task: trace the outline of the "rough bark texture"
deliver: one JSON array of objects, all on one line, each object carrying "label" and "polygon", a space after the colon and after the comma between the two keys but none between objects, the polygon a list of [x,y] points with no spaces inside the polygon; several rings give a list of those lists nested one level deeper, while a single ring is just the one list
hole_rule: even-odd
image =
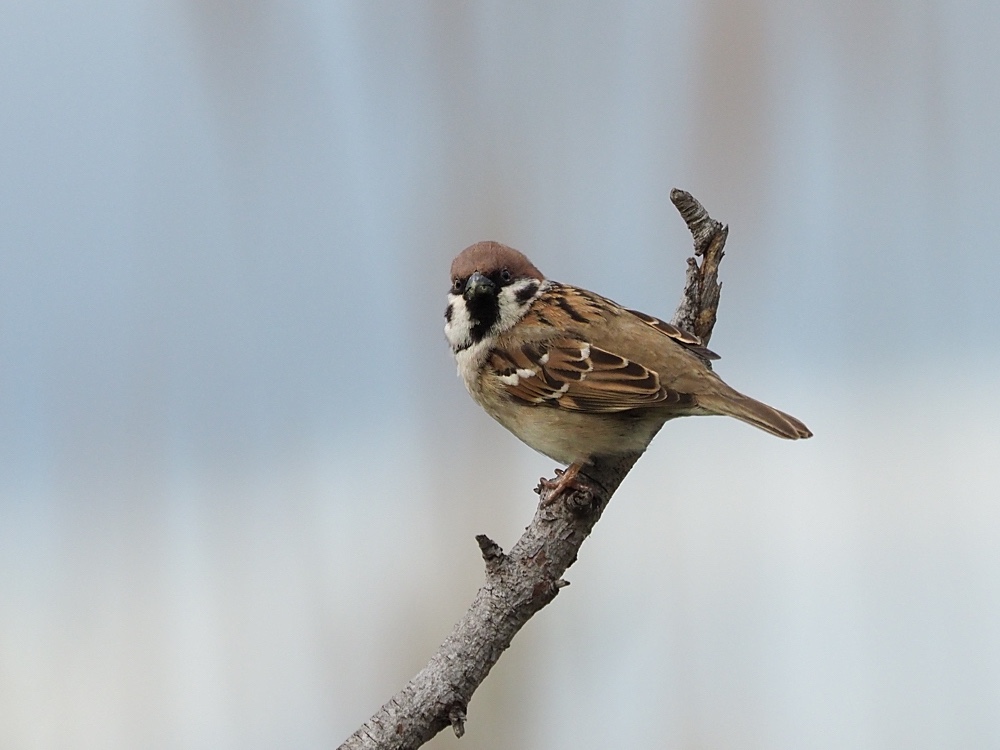
[{"label": "rough bark texture", "polygon": [[[675,188],[671,193],[671,200],[683,217],[693,237],[695,256],[688,259],[686,282],[682,300],[672,320],[673,324],[698,336],[704,345],[709,342],[715,324],[721,289],[717,276],[719,265],[724,255],[724,248],[728,234],[728,227],[711,218],[701,204],[688,193]],[[698,264],[697,257],[703,258]]]},{"label": "rough bark texture", "polygon": [[[486,565],[486,580],[466,613],[426,666],[340,746],[340,750],[400,750],[419,747],[449,725],[460,738],[463,734],[467,708],[473,694],[528,619],[555,598],[561,588],[569,584],[561,576],[577,558],[578,551],[600,517],[613,494],[638,459],[638,454],[586,467],[584,473],[591,487],[562,493],[555,502],[548,502],[549,491],[543,482],[536,490],[540,495],[539,506],[530,525],[508,554],[485,535],[476,537]],[[672,322],[708,341],[715,322],[720,290],[717,276],[728,229],[713,219],[689,193],[674,189],[670,195],[693,235],[696,257],[689,259],[684,295]]]}]

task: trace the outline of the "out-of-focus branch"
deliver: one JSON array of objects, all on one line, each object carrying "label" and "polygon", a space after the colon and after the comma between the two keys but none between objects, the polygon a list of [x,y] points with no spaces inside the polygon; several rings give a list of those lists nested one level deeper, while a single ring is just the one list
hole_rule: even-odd
[{"label": "out-of-focus branch", "polygon": [[[535,613],[548,604],[568,582],[562,578],[615,492],[641,454],[635,454],[611,461],[597,462],[583,469],[591,487],[564,491],[555,502],[548,502],[550,490],[543,481],[536,490],[541,498],[533,520],[508,554],[484,534],[476,537],[486,566],[486,578],[469,609],[425,667],[340,746],[340,750],[401,750],[419,747],[449,725],[461,738],[470,699],[515,635]],[[720,290],[717,276],[728,229],[712,218],[689,193],[674,189],[670,196],[692,233],[696,256],[689,259],[684,293],[672,323],[694,333],[707,343],[715,323]]]}]

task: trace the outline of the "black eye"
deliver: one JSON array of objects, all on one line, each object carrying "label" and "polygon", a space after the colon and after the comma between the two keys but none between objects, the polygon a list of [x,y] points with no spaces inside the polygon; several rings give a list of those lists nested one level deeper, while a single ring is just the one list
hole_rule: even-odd
[{"label": "black eye", "polygon": [[452,288],[453,292],[458,293],[462,291],[463,284],[461,279],[456,277],[453,281]]},{"label": "black eye", "polygon": [[505,268],[500,271],[500,278],[504,283],[508,283],[512,280],[512,275],[508,269]]}]

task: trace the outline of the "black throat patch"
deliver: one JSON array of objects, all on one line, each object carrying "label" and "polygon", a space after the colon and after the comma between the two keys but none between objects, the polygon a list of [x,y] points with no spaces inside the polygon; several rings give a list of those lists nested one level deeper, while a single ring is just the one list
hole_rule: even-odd
[{"label": "black throat patch", "polygon": [[499,319],[499,304],[497,296],[493,294],[482,294],[474,297],[470,300],[465,301],[472,325],[470,335],[474,342],[479,342],[487,335]]}]

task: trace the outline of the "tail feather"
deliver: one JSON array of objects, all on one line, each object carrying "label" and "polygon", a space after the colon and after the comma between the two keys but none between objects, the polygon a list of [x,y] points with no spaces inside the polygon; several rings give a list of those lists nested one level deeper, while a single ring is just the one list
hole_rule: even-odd
[{"label": "tail feather", "polygon": [[790,439],[802,439],[811,437],[813,433],[801,421],[790,415],[729,388],[728,391],[709,395],[700,395],[697,399],[698,405],[708,413],[733,417],[779,437]]}]

